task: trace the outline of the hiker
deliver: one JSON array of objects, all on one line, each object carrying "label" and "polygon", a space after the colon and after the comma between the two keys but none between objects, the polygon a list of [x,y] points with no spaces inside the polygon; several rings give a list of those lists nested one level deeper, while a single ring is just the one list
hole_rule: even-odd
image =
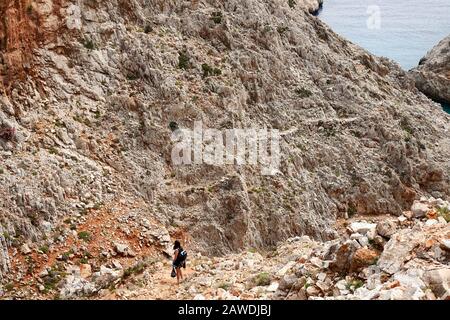
[{"label": "hiker", "polygon": [[187,253],[181,246],[180,242],[177,239],[174,243],[173,250],[174,248],[173,268],[172,275],[174,276],[173,274],[175,271],[177,279],[177,284],[181,283],[180,282],[180,278],[182,281],[183,277],[181,267],[186,268],[186,263]]}]

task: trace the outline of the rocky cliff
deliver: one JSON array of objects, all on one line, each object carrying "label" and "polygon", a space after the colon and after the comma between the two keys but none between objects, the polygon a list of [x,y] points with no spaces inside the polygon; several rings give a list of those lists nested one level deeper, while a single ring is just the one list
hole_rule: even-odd
[{"label": "rocky cliff", "polygon": [[432,49],[426,55],[420,62],[418,67],[412,70],[411,72],[416,82],[416,86],[424,93],[434,99],[448,103],[450,103],[450,35],[441,41]]},{"label": "rocky cliff", "polygon": [[[337,35],[309,12],[317,8],[318,2],[275,0],[186,1],[146,0],[71,1],[67,0],[5,0],[0,6],[0,62],[2,94],[0,102],[0,269],[5,281],[23,281],[42,271],[42,266],[69,257],[110,259],[115,240],[130,242],[135,256],[165,251],[172,237],[184,237],[191,247],[201,252],[216,255],[253,247],[271,246],[291,236],[308,235],[319,241],[333,239],[337,234],[334,225],[337,218],[355,215],[400,214],[423,194],[446,199],[449,195],[450,120],[438,106],[416,90],[413,82],[394,62],[373,56]],[[205,126],[216,129],[259,127],[275,128],[282,132],[280,172],[273,176],[261,176],[258,168],[248,165],[209,166],[205,165],[174,166],[171,161],[171,127],[192,128],[195,120],[202,120]]]}]

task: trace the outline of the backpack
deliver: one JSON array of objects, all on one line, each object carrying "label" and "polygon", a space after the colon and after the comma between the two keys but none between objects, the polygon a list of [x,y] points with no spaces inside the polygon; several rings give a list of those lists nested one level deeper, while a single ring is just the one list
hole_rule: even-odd
[{"label": "backpack", "polygon": [[182,250],[179,254],[179,258],[181,262],[182,261],[186,260],[187,256],[187,254],[186,250]]}]

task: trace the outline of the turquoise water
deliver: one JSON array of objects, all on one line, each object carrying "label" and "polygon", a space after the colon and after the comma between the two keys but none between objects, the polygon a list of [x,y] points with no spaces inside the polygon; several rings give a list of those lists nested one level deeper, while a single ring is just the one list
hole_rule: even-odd
[{"label": "turquoise water", "polygon": [[444,111],[445,111],[450,114],[450,105],[448,104],[443,103],[443,105],[442,103],[443,107]]},{"label": "turquoise water", "polygon": [[[406,70],[413,68],[418,65],[421,58],[442,39],[450,34],[450,0],[324,0],[323,8],[318,15],[320,19],[326,23],[336,32],[353,42],[359,45],[375,55],[387,57],[397,62]],[[450,105],[443,103],[443,109],[450,114]]]},{"label": "turquoise water", "polygon": [[[388,57],[398,62],[404,69],[408,70],[416,66],[422,57],[441,40],[450,33],[450,0],[324,0],[323,8],[318,17],[326,23],[336,32],[355,43],[363,47],[375,55]],[[379,10],[379,25],[376,24],[377,6]],[[374,18],[368,28],[367,23],[370,16]],[[366,11],[372,10],[372,15]]]}]

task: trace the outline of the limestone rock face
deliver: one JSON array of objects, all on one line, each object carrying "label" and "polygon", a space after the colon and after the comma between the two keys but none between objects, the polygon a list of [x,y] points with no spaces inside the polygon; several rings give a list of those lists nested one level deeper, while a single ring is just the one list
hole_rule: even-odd
[{"label": "limestone rock face", "polygon": [[411,73],[415,79],[417,88],[427,95],[435,99],[450,103],[450,35],[449,35],[438,43],[435,47],[430,50],[424,58],[420,61],[419,66],[411,71]]},{"label": "limestone rock face", "polygon": [[[188,234],[192,246],[203,253],[224,254],[245,248],[269,246],[295,235],[308,235],[317,240],[327,240],[337,237],[333,228],[336,217],[347,217],[353,214],[402,214],[421,194],[447,200],[449,195],[450,119],[414,87],[407,74],[391,61],[373,56],[337,35],[308,11],[318,5],[316,1],[208,0],[186,1],[149,0],[119,1],[34,0],[30,1],[2,1],[0,7],[0,38],[0,130],[15,128],[15,139],[0,139],[0,274],[11,265],[8,250],[27,241],[48,241],[51,246],[81,235],[64,220],[81,222],[97,214],[110,216],[119,212],[126,216],[120,232],[132,236],[126,226],[150,221],[165,235],[164,239],[145,239],[150,230],[140,230],[139,239],[159,248],[167,248],[170,236]],[[235,128],[272,128],[281,131],[281,164],[276,175],[264,176],[257,165],[174,165],[171,160],[171,128],[192,129],[195,120],[203,120],[203,126],[220,130]],[[106,224],[94,234],[81,234],[84,239],[94,241],[112,229]]]}]

